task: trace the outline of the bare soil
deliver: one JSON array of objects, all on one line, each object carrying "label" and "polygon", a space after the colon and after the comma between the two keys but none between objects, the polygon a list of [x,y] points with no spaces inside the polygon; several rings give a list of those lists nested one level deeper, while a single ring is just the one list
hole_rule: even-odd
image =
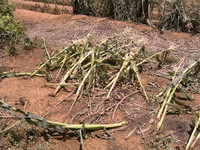
[{"label": "bare soil", "polygon": [[[109,131],[116,140],[107,140],[95,137],[88,136],[85,140],[85,145],[87,150],[93,150],[97,149],[108,150],[134,150],[157,149],[184,149],[192,130],[194,115],[181,114],[179,115],[167,115],[161,132],[156,134],[152,133],[156,121],[155,116],[158,109],[157,105],[149,106],[141,94],[137,93],[127,98],[121,106],[117,110],[114,119],[112,119],[113,109],[105,112],[105,109],[111,107],[119,102],[124,97],[137,90],[128,86],[115,89],[112,96],[109,100],[97,95],[93,100],[92,104],[93,108],[97,108],[101,112],[96,114],[92,111],[88,113],[88,101],[85,97],[77,102],[70,115],[66,115],[74,99],[70,98],[54,109],[46,118],[53,121],[64,122],[70,122],[73,116],[78,113],[81,114],[74,119],[74,123],[87,123],[91,121],[95,121],[99,123],[113,123],[123,121],[129,121],[128,125],[118,129],[114,129]],[[167,31],[162,34],[157,30],[147,26],[133,23],[109,20],[105,18],[90,17],[83,15],[74,15],[70,14],[60,15],[54,15],[30,11],[29,10],[17,9],[14,14],[16,19],[21,21],[27,28],[27,34],[32,37],[45,38],[53,50],[57,51],[64,47],[68,46],[72,40],[79,39],[92,32],[92,37],[96,42],[116,33],[120,33],[126,30],[130,30],[130,35],[137,41],[142,39],[145,43],[146,48],[153,51],[158,51],[168,48],[176,43],[176,48],[171,55],[173,59],[186,57],[188,63],[200,57],[200,36],[183,33],[179,33]],[[47,112],[70,93],[73,89],[67,89],[67,91],[62,91],[55,97],[51,97],[55,89],[45,86],[48,83],[44,77],[15,77],[13,78],[6,78],[0,81],[0,97],[9,104],[40,116],[44,116]],[[41,62],[45,61],[43,49],[36,49],[32,51],[27,51],[15,57],[8,57],[0,58],[0,69],[9,72],[27,72],[35,70]],[[37,140],[27,143],[27,148],[32,149],[37,149],[80,150],[79,137],[75,134],[70,134],[63,137],[61,136],[50,135],[50,139],[45,141],[44,134],[40,134]],[[164,78],[146,73],[142,75],[142,81],[149,95],[155,94],[159,92],[149,84],[153,83],[163,89],[167,86],[169,80]],[[0,141],[0,148],[5,149],[9,148],[16,149],[27,149],[11,142],[7,145]],[[200,104],[200,95],[196,94],[193,101],[185,101],[192,106],[196,106]],[[104,131],[97,131],[91,134],[101,135]],[[22,100],[27,104],[21,107],[20,103]],[[198,143],[195,148],[196,150],[200,149],[200,144]],[[24,123],[13,128],[24,126]],[[161,68],[158,73],[163,71]]]}]

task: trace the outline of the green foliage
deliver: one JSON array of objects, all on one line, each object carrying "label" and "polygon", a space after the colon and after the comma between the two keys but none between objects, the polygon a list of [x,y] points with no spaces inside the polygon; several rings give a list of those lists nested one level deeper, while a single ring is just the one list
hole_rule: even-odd
[{"label": "green foliage", "polygon": [[6,40],[10,40],[16,38],[20,35],[24,35],[25,34],[24,31],[25,31],[23,26],[18,22],[14,20],[13,16],[13,12],[15,9],[14,5],[10,3],[9,4],[7,0],[2,0],[0,3],[0,42],[4,42]]},{"label": "green foliage", "polygon": [[14,55],[17,54],[16,51],[16,47],[15,47],[18,42],[19,42],[21,38],[25,36],[25,29],[19,22],[15,20],[13,16],[13,12],[15,9],[14,5],[10,3],[6,0],[2,0],[0,3],[0,47],[3,47],[8,46],[8,51],[10,55]]},{"label": "green foliage", "polygon": [[38,47],[39,43],[38,44],[39,40],[37,39],[32,39],[26,36],[25,31],[25,27],[19,22],[14,19],[13,12],[15,9],[14,5],[13,4],[8,2],[8,0],[2,0],[0,3],[0,48],[2,49],[6,49],[9,55],[13,56],[19,54],[20,50],[30,50],[34,48]]}]

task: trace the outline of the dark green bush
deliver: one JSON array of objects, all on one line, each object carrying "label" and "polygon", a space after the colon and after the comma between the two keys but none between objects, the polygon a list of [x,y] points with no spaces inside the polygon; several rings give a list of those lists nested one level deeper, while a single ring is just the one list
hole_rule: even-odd
[{"label": "dark green bush", "polygon": [[7,0],[2,0],[0,3],[0,42],[4,42],[10,40],[19,36],[25,35],[25,28],[18,22],[13,18],[13,12],[15,9],[14,5],[10,3],[9,4]]},{"label": "dark green bush", "polygon": [[15,20],[13,14],[13,10],[14,12],[15,8],[13,4],[8,2],[8,0],[1,0],[0,3],[0,50],[5,49],[6,49],[9,55],[17,55],[20,51],[21,50],[29,50],[37,47],[41,45],[38,40],[39,39],[34,39],[27,37],[27,35],[25,33],[25,28],[20,22]]}]

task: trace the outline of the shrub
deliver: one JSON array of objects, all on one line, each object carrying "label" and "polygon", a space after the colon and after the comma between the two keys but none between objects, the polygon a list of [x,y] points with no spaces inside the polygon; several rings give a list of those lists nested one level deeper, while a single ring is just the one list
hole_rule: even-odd
[{"label": "shrub", "polygon": [[[12,50],[16,49],[15,46],[15,45],[19,43],[21,39],[25,36],[25,30],[24,26],[22,26],[19,22],[15,20],[13,16],[13,12],[15,9],[14,5],[8,2],[8,0],[1,0],[0,3],[0,48],[8,47],[8,49],[12,49]],[[12,52],[11,55],[15,55],[16,53],[17,52]]]}]

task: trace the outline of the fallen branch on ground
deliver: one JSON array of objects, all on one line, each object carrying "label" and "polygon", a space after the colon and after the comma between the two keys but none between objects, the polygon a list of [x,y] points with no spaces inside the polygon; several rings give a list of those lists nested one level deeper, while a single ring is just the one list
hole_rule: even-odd
[{"label": "fallen branch on ground", "polygon": [[[125,121],[119,123],[111,124],[69,124],[57,122],[46,120],[46,119],[35,115],[30,113],[27,113],[21,110],[22,109],[15,108],[11,106],[0,100],[0,107],[4,109],[5,111],[14,115],[15,117],[16,118],[20,120],[24,120],[28,123],[32,125],[35,125],[42,128],[49,129],[53,129],[58,132],[62,133],[66,132],[70,130],[74,131],[79,130],[89,131],[105,129],[109,129],[123,126],[124,125],[128,123]],[[23,116],[20,116],[16,114],[13,112],[21,114]]]},{"label": "fallen branch on ground", "polygon": [[[5,73],[0,73],[0,79],[13,77],[26,76],[30,76],[33,74],[31,73],[27,73],[29,72],[25,73],[18,73],[14,72],[10,73],[4,72]],[[38,74],[34,74],[35,76],[39,76],[44,77],[45,75],[37,73]]]}]

